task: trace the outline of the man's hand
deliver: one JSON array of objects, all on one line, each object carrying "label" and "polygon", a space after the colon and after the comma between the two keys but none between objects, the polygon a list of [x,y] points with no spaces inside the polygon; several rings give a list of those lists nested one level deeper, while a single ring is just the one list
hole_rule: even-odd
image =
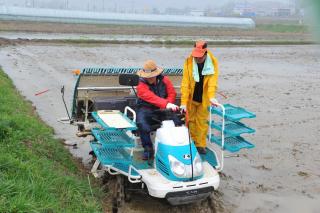
[{"label": "man's hand", "polygon": [[166,106],[166,109],[170,109],[175,112],[175,111],[179,110],[179,107],[177,105],[170,103],[169,102]]},{"label": "man's hand", "polygon": [[187,110],[185,105],[181,105],[180,108],[181,113],[186,113],[186,109]]},{"label": "man's hand", "polygon": [[215,106],[218,106],[218,102],[219,103],[215,98],[211,98],[210,101],[211,104]]}]

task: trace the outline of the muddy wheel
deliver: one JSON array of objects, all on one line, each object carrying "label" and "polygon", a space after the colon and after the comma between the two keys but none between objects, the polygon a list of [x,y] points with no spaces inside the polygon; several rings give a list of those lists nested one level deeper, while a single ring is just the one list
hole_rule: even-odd
[{"label": "muddy wheel", "polygon": [[103,186],[108,186],[109,184],[110,183],[111,183],[113,179],[116,179],[107,172],[104,172],[104,173],[101,178],[101,182]]},{"label": "muddy wheel", "polygon": [[125,202],[130,202],[132,197],[131,196],[131,195],[128,191],[127,193],[126,191],[125,196],[124,198]]},{"label": "muddy wheel", "polygon": [[214,193],[211,193],[209,197],[207,198],[208,206],[212,213],[215,213],[216,212],[215,208],[214,197]]},{"label": "muddy wheel", "polygon": [[124,184],[124,201],[126,202],[130,202],[131,200],[131,192],[128,190],[129,186],[129,182],[126,180]]},{"label": "muddy wheel", "polygon": [[117,213],[120,207],[121,208],[123,205],[125,196],[124,193],[124,180],[123,176],[119,175],[117,175],[115,181],[113,189],[112,206],[112,211],[113,213]]}]

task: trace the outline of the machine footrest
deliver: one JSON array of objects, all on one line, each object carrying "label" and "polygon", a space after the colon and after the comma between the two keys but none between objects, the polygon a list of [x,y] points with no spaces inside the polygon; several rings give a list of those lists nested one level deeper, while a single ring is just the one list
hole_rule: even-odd
[{"label": "machine footrest", "polygon": [[[254,148],[254,145],[247,141],[243,138],[239,136],[235,137],[226,137],[224,141],[224,149],[230,152],[237,152],[244,148],[250,149],[248,148]],[[213,134],[211,137],[211,142],[213,142],[220,146],[222,146],[222,144],[221,137],[215,137]]]},{"label": "machine footrest", "polygon": [[[254,129],[250,128],[243,124],[239,122],[227,121],[225,123],[225,127],[224,132],[227,136],[231,137],[238,136],[244,133],[254,133],[255,131]],[[221,122],[217,123],[212,122],[211,127],[212,128],[214,128],[220,131],[222,130],[222,124]]]},{"label": "machine footrest", "polygon": [[96,156],[103,165],[111,165],[115,163],[130,164],[132,160],[130,155],[124,148],[118,147],[113,147],[103,146],[102,144],[95,142],[91,142],[90,145],[92,149]]},{"label": "machine footrest", "polygon": [[134,147],[134,140],[127,135],[126,133],[121,130],[113,129],[109,129],[101,130],[97,128],[93,128],[92,131],[92,133],[97,140],[104,146],[113,147]]},{"label": "machine footrest", "polygon": [[[225,110],[225,118],[229,120],[236,121],[237,121],[243,118],[252,118],[256,117],[256,115],[248,111],[243,108],[239,107],[236,107],[232,105],[228,104],[224,104]],[[222,111],[220,107],[214,107],[211,109],[211,113],[213,114],[217,114],[221,116],[222,116]]]}]

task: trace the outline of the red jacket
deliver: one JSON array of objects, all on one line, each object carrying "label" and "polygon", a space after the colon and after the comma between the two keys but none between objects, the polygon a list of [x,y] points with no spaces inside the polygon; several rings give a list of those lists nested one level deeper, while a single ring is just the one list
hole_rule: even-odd
[{"label": "red jacket", "polygon": [[166,108],[166,106],[169,102],[171,103],[175,103],[176,96],[176,92],[174,88],[172,83],[168,77],[160,75],[157,79],[156,83],[152,85],[148,84],[146,80],[141,79],[137,87],[137,92],[138,98],[147,103],[162,109]]}]

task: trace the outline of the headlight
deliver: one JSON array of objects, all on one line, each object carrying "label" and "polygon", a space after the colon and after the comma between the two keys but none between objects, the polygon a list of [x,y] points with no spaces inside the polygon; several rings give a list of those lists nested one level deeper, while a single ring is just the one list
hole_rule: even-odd
[{"label": "headlight", "polygon": [[193,166],[194,176],[198,176],[202,175],[203,171],[203,168],[202,161],[199,154],[197,153],[195,157],[193,162]]},{"label": "headlight", "polygon": [[[181,162],[174,157],[170,155],[168,156],[171,170],[174,174],[176,177],[185,178],[191,178],[192,176],[192,174],[191,165],[186,165]],[[203,168],[202,161],[199,154],[197,154],[194,159],[193,162],[193,175],[194,177],[199,176],[203,174]]]},{"label": "headlight", "polygon": [[185,167],[185,165],[181,162],[177,160],[177,159],[170,155],[168,156],[169,160],[171,169],[175,176],[180,177],[184,177],[186,172]]}]

